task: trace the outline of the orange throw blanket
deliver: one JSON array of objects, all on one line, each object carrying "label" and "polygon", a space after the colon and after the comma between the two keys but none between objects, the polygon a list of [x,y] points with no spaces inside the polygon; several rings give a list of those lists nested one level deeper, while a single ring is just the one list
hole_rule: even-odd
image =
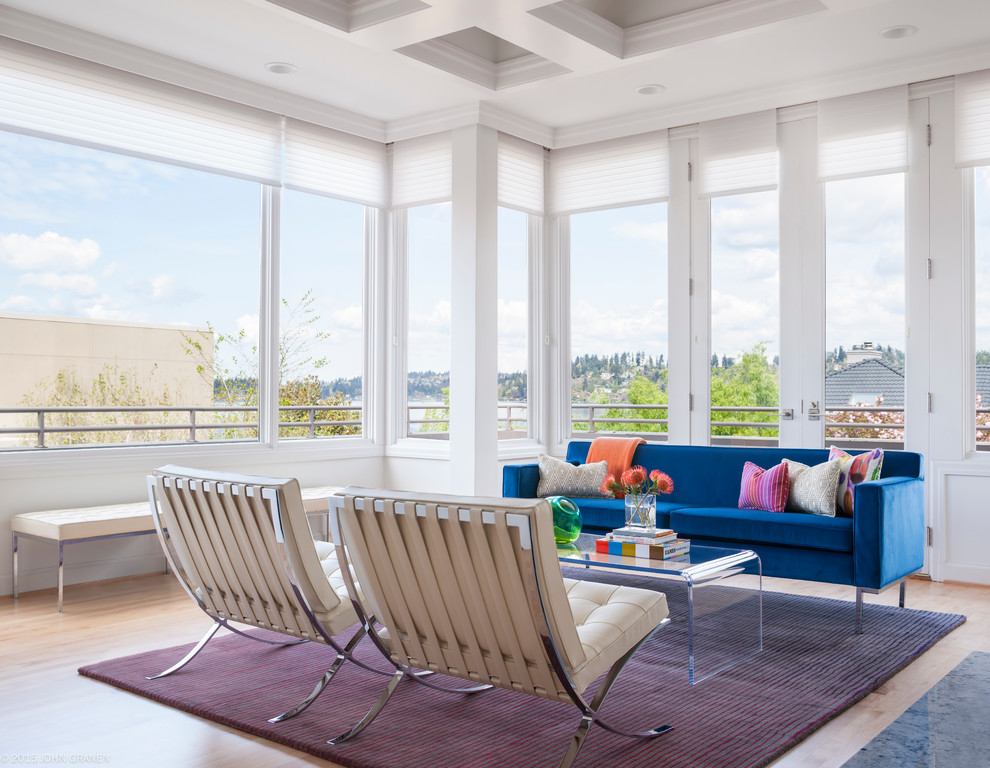
[{"label": "orange throw blanket", "polygon": [[[623,472],[630,468],[634,453],[638,445],[646,442],[643,438],[607,437],[600,437],[593,440],[588,452],[586,463],[594,463],[607,460],[608,473],[618,480]],[[615,498],[624,498],[624,494],[616,493]]]}]

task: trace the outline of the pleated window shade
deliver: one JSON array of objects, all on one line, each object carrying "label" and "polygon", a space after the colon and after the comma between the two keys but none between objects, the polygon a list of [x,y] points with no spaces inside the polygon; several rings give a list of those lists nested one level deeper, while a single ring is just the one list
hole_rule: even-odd
[{"label": "pleated window shade", "polygon": [[279,184],[281,168],[281,121],[280,116],[11,40],[4,40],[0,53],[0,128],[223,174],[271,184]]},{"label": "pleated window shade", "polygon": [[955,147],[957,167],[971,167],[990,164],[990,69],[977,72],[955,76]]},{"label": "pleated window shade", "polygon": [[704,198],[776,189],[778,181],[778,159],[776,135],[776,109],[762,112],[711,121],[701,122],[699,133],[699,195]]},{"label": "pleated window shade", "polygon": [[386,157],[385,144],[293,119],[287,118],[285,122],[284,143],[284,184],[286,188],[325,195],[374,207],[384,207],[386,203]]},{"label": "pleated window shade", "polygon": [[544,153],[543,147],[500,132],[498,139],[498,201],[500,205],[537,215],[542,215],[544,211]]},{"label": "pleated window shade", "polygon": [[818,165],[820,181],[829,181],[907,171],[908,165],[908,87],[904,85],[886,89],[825,100],[818,102]]},{"label": "pleated window shade", "polygon": [[450,132],[444,132],[423,137],[394,142],[392,149],[392,196],[391,207],[396,209],[447,201],[452,197],[452,144]]},{"label": "pleated window shade", "polygon": [[666,130],[619,139],[604,141],[551,151],[549,201],[551,214],[571,214],[586,211],[667,200],[668,194],[669,154]]}]

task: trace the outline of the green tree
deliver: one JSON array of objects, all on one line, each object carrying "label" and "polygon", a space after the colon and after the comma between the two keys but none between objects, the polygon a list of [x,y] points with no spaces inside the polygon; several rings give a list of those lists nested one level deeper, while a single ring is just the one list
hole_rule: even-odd
[{"label": "green tree", "polygon": [[[54,377],[40,381],[33,391],[22,398],[22,405],[29,407],[56,408],[63,407],[126,408],[146,406],[171,406],[176,404],[168,383],[160,380],[158,365],[145,377],[140,379],[136,371],[122,369],[116,364],[106,364],[93,380],[84,383],[80,381],[78,371],[71,367],[60,370]],[[182,430],[154,428],[158,425],[188,423],[188,412],[141,410],[91,411],[79,410],[71,412],[46,414],[45,425],[54,428],[88,427],[147,426],[147,428],[67,431],[45,434],[44,443],[47,447],[90,444],[167,442],[186,439]],[[35,436],[21,440],[22,445],[36,444]],[[32,417],[32,422],[24,425],[33,426],[37,423]]]},{"label": "green tree", "polygon": [[760,342],[744,354],[739,362],[712,372],[711,387],[711,404],[713,408],[712,435],[755,436],[776,436],[776,429],[749,427],[715,427],[715,421],[729,421],[761,423],[776,423],[778,419],[776,412],[764,413],[728,412],[714,410],[714,406],[749,407],[776,407],[779,403],[779,389],[776,372],[766,358],[767,342]]}]

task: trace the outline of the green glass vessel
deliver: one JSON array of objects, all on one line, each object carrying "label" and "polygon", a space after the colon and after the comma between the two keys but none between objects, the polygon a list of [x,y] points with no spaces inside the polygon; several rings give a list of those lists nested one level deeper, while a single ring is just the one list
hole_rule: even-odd
[{"label": "green glass vessel", "polygon": [[555,541],[558,544],[568,544],[577,539],[581,532],[582,522],[580,510],[577,504],[569,498],[561,496],[547,497],[552,509]]}]

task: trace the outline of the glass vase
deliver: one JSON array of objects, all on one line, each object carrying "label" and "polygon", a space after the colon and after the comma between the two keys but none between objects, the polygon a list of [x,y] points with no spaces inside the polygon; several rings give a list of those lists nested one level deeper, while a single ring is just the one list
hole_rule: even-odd
[{"label": "glass vase", "polygon": [[577,539],[581,532],[582,522],[580,510],[577,504],[569,498],[560,496],[546,498],[552,508],[555,543],[560,544],[568,544]]},{"label": "glass vase", "polygon": [[652,494],[626,494],[625,499],[625,527],[640,528],[647,532],[654,531],[656,527],[656,496]]}]

